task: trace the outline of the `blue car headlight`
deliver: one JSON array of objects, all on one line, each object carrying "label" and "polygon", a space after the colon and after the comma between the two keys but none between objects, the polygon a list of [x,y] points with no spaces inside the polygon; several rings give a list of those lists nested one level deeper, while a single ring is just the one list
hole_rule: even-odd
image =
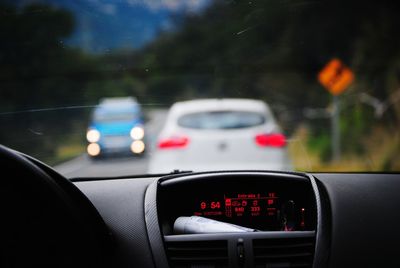
[{"label": "blue car headlight", "polygon": [[101,136],[99,131],[95,129],[91,129],[87,131],[86,137],[89,142],[94,143],[99,141],[100,140],[100,136]]},{"label": "blue car headlight", "polygon": [[135,140],[139,140],[143,139],[144,135],[144,130],[143,128],[139,126],[136,126],[131,129],[130,134],[131,138]]}]

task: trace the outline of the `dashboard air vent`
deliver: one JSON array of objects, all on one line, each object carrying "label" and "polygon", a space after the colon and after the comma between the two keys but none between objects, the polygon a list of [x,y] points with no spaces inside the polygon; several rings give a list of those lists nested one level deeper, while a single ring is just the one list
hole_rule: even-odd
[{"label": "dashboard air vent", "polygon": [[216,241],[166,241],[166,247],[167,253],[171,267],[217,267],[228,267],[228,257],[227,240],[218,240]]},{"label": "dashboard air vent", "polygon": [[253,240],[254,260],[256,267],[278,267],[282,268],[287,267],[312,267],[314,251],[314,237],[306,237],[304,238],[286,238],[264,239],[257,239]]}]

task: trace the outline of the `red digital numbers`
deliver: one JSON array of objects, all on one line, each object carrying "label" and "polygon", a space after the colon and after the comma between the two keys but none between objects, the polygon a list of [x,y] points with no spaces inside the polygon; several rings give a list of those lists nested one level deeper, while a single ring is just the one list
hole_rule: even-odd
[{"label": "red digital numbers", "polygon": [[235,210],[235,212],[242,213],[244,212],[244,207],[236,207]]},{"label": "red digital numbers", "polygon": [[211,209],[220,209],[221,207],[220,202],[218,201],[216,202],[211,202],[211,207],[210,205]]},{"label": "red digital numbers", "polygon": [[261,208],[259,207],[251,207],[251,212],[260,212],[261,210]]},{"label": "red digital numbers", "polygon": [[[221,207],[221,203],[218,201],[213,201],[209,203],[211,204],[210,205],[209,208],[214,210],[215,209],[220,209]],[[207,203],[203,201],[203,202],[200,203],[200,208],[203,210],[207,209]]]},{"label": "red digital numbers", "polygon": [[202,215],[207,216],[214,216],[223,215],[228,218],[246,216],[252,217],[267,216],[276,216],[276,207],[279,199],[276,192],[268,192],[264,194],[256,193],[242,193],[231,195],[225,195],[220,199],[216,198],[213,200],[205,200],[201,201],[200,206]]}]

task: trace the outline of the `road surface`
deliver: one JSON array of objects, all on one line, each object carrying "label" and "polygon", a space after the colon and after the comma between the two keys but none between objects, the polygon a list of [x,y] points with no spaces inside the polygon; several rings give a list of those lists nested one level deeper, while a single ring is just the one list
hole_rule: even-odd
[{"label": "road surface", "polygon": [[92,161],[86,154],[54,167],[58,172],[68,178],[81,177],[94,177],[117,176],[128,175],[143,174],[147,173],[147,168],[149,156],[153,151],[157,136],[161,129],[165,121],[167,113],[167,110],[163,109],[153,110],[148,113],[149,120],[145,127],[146,127],[148,142],[147,154],[142,157],[117,157]]}]

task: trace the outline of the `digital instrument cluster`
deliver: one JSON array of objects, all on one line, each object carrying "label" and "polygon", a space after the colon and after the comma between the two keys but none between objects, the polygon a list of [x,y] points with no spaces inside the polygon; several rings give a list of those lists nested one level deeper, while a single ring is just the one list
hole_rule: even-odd
[{"label": "digital instrument cluster", "polygon": [[240,192],[219,194],[215,195],[211,198],[206,198],[198,197],[195,207],[192,208],[193,215],[241,225],[247,227],[264,230],[285,231],[290,231],[303,230],[307,229],[308,225],[307,219],[309,214],[304,203],[293,199],[280,198],[280,194],[275,191],[261,191],[259,192]]},{"label": "digital instrument cluster", "polygon": [[252,177],[237,177],[209,178],[191,182],[180,181],[176,183],[166,183],[160,187],[158,202],[159,214],[162,227],[165,233],[172,233],[173,226],[176,219],[183,217],[197,216],[254,229],[261,231],[304,231],[315,230],[316,222],[316,213],[315,196],[308,180],[304,179],[299,179]]}]

